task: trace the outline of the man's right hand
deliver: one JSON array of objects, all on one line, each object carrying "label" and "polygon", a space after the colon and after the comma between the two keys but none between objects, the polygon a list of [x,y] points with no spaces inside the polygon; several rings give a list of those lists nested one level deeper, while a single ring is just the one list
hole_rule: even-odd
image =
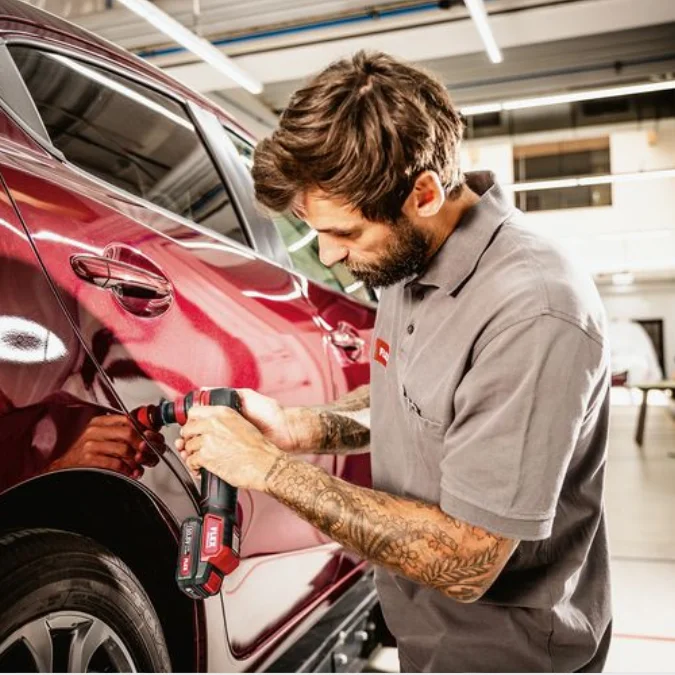
[{"label": "man's right hand", "polygon": [[261,431],[264,437],[280,449],[289,453],[348,453],[362,451],[367,448],[370,438],[369,425],[356,419],[356,414],[365,412],[367,417],[369,402],[369,387],[365,386],[348,394],[332,404],[316,407],[298,407],[284,408],[275,400],[250,389],[239,389],[243,416]]},{"label": "man's right hand", "polygon": [[238,389],[243,415],[247,420],[257,427],[264,437],[280,449],[288,453],[301,452],[310,445],[309,433],[307,438],[303,438],[302,430],[295,428],[287,409],[283,408],[275,399],[265,396],[251,389]]}]

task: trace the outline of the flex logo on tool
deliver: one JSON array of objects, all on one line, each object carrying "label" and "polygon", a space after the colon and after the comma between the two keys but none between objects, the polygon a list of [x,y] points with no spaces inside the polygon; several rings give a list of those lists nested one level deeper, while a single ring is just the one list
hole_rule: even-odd
[{"label": "flex logo on tool", "polygon": [[376,341],[375,346],[374,360],[380,363],[386,368],[388,364],[390,353],[390,345],[383,340],[378,338]]},{"label": "flex logo on tool", "polygon": [[223,520],[220,518],[210,514],[205,517],[204,523],[203,546],[204,553],[208,555],[213,555],[219,552],[223,536]]}]

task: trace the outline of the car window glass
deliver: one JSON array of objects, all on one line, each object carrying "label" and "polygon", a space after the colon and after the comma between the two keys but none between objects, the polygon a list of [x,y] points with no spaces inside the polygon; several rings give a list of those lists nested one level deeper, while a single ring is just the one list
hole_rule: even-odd
[{"label": "car window glass", "polygon": [[69,161],[110,184],[247,245],[247,241],[224,184],[192,123],[181,105],[170,98],[116,74],[62,55],[20,46],[11,46],[10,50],[54,144]]},{"label": "car window glass", "polygon": [[[273,214],[272,218],[283,240],[295,269],[309,278],[322,283],[359,299],[369,301],[376,299],[362,282],[356,280],[346,266],[341,263],[337,263],[329,268],[322,263],[319,257],[319,249],[317,235],[304,221],[289,213],[283,214]],[[226,129],[236,148],[242,161],[250,171],[252,167],[254,150],[252,145],[228,129]]]}]

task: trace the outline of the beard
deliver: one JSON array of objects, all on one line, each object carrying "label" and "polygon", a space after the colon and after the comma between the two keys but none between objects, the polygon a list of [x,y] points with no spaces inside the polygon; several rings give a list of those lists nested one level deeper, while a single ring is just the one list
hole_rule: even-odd
[{"label": "beard", "polygon": [[395,284],[410,276],[420,273],[427,264],[430,250],[430,241],[427,236],[415,228],[408,218],[403,217],[393,226],[394,240],[388,243],[378,263],[374,264],[352,264],[348,260],[345,264],[354,277],[370,288],[385,287]]}]

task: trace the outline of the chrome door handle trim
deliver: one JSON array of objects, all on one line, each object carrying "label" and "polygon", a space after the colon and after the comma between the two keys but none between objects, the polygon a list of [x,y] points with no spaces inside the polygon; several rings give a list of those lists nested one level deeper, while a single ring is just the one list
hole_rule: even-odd
[{"label": "chrome door handle trim", "polygon": [[134,295],[134,292],[141,292],[149,298],[166,298],[173,292],[170,282],[163,277],[128,263],[100,256],[89,254],[79,254],[71,256],[70,263],[75,273],[79,278],[102,288],[125,294]]}]

